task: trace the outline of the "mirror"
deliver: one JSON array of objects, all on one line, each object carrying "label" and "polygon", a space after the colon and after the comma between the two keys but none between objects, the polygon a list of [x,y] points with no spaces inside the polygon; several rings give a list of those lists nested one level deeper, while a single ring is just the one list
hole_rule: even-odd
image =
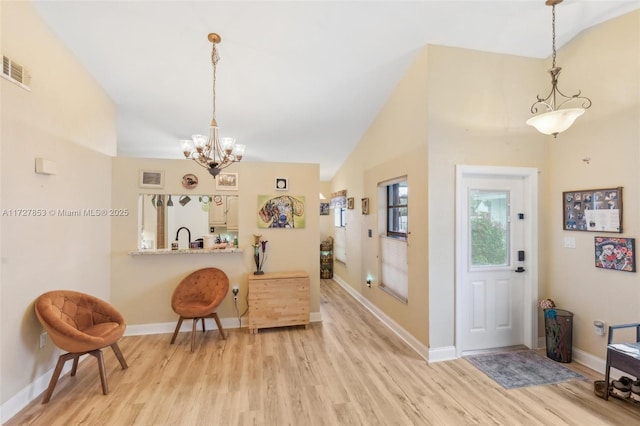
[{"label": "mirror", "polygon": [[[237,244],[238,226],[238,196],[226,195],[146,194],[140,194],[138,201],[138,249],[166,249],[171,248],[171,243],[177,240],[179,249],[194,248],[202,248],[204,244],[204,235],[208,236],[208,242]],[[191,243],[197,243],[198,247],[191,246]]]}]

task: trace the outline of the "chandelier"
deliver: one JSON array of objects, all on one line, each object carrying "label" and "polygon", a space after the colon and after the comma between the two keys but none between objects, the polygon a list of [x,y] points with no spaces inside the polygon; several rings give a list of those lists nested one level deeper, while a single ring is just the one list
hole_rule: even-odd
[{"label": "chandelier", "polygon": [[[556,35],[555,26],[555,5],[560,3],[564,0],[546,0],[545,4],[552,7],[552,68],[548,71],[551,76],[552,90],[545,99],[537,95],[537,100],[531,107],[531,113],[536,114],[541,108],[544,112],[539,114],[527,120],[526,124],[530,125],[536,128],[539,132],[557,137],[557,134],[567,130],[574,122],[579,117],[590,107],[592,103],[590,99],[582,96],[580,91],[576,94],[572,96],[566,96],[558,89],[558,78],[562,68],[556,66],[556,52],[555,39]],[[561,109],[565,104],[575,100],[582,100],[582,107],[568,108]]]},{"label": "chandelier", "polygon": [[237,144],[235,139],[230,137],[225,137],[219,138],[219,130],[216,118],[216,86],[217,64],[220,58],[219,57],[216,45],[221,42],[221,36],[215,33],[210,33],[207,38],[212,44],[212,51],[211,55],[212,67],[212,107],[213,113],[210,128],[209,136],[203,135],[193,135],[191,140],[181,140],[180,142],[185,158],[194,160],[199,165],[207,169],[211,175],[215,178],[222,170],[235,162],[241,161],[245,149],[245,145]]}]

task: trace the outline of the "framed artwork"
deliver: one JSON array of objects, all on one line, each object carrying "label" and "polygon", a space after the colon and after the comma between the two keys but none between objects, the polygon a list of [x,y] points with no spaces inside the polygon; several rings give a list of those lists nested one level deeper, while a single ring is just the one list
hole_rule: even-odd
[{"label": "framed artwork", "polygon": [[275,179],[275,189],[280,191],[284,191],[288,190],[288,178],[278,177],[276,178]]},{"label": "framed artwork", "polygon": [[563,192],[563,229],[573,231],[609,232],[614,233],[622,233],[622,187],[612,188],[581,190]]},{"label": "framed artwork", "polygon": [[155,188],[160,189],[164,187],[164,171],[139,170],[139,187],[146,188]]},{"label": "framed artwork", "polygon": [[216,190],[238,190],[238,173],[225,173],[221,172],[216,178]]},{"label": "framed artwork", "polygon": [[594,237],[595,255],[595,266],[598,268],[608,269],[631,272],[636,272],[635,257],[635,238],[605,237]]},{"label": "framed artwork", "polygon": [[361,199],[362,207],[362,214],[364,215],[368,215],[369,213],[369,198],[363,198]]},{"label": "framed artwork", "polygon": [[348,199],[347,197],[347,209],[354,209],[354,199],[353,197],[349,197]]},{"label": "framed artwork", "polygon": [[330,213],[330,204],[321,202],[320,205],[320,215],[329,215]]},{"label": "framed artwork", "polygon": [[196,175],[192,174],[185,174],[183,177],[182,182],[182,186],[187,189],[194,189],[198,184],[198,178]]},{"label": "framed artwork", "polygon": [[305,196],[292,196],[284,195],[280,196],[266,195],[258,195],[258,213],[257,224],[258,228],[305,228]]}]

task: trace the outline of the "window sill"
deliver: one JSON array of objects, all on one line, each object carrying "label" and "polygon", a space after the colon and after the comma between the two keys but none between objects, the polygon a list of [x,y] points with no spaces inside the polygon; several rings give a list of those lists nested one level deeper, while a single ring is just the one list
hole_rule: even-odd
[{"label": "window sill", "polygon": [[377,288],[381,290],[396,299],[404,304],[408,304],[408,298],[405,297],[400,295],[391,289],[386,286],[382,285],[378,285]]}]

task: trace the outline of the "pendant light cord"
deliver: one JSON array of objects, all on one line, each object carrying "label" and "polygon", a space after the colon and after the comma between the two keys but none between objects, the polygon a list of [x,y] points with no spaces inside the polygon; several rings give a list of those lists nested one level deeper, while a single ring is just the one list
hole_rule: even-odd
[{"label": "pendant light cord", "polygon": [[552,8],[552,61],[552,68],[556,68],[556,37],[555,22],[556,18],[555,9],[555,5],[553,5]]}]

